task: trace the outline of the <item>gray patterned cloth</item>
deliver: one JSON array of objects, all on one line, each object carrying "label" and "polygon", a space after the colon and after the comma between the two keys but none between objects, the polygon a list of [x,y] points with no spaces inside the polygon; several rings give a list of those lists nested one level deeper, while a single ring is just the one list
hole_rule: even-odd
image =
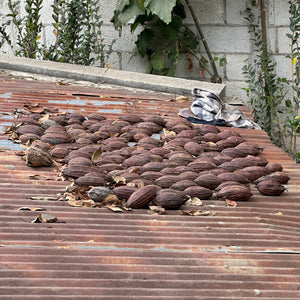
[{"label": "gray patterned cloth", "polygon": [[195,123],[204,123],[216,125],[221,126],[225,126],[242,128],[261,129],[260,126],[245,116],[240,110],[222,102],[220,98],[216,95],[208,91],[198,88],[194,88],[192,91],[194,98],[193,102],[190,108],[180,110],[179,115]]}]

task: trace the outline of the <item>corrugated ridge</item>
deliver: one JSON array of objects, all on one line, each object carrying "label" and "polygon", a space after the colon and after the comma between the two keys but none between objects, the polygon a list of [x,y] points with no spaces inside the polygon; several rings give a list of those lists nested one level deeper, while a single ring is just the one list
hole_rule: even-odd
[{"label": "corrugated ridge", "polygon": [[[147,210],[136,210],[123,213],[114,213],[107,209],[98,209],[71,207],[64,201],[32,200],[36,196],[59,198],[68,182],[57,181],[58,170],[54,168],[29,169],[21,158],[8,150],[0,151],[0,187],[1,191],[0,206],[0,289],[1,299],[182,299],[300,299],[300,250],[299,226],[300,222],[300,195],[298,166],[284,151],[273,145],[265,132],[232,128],[238,131],[249,141],[253,141],[264,147],[263,156],[272,162],[280,162],[291,178],[288,188],[288,192],[279,197],[264,197],[254,189],[251,201],[239,202],[237,207],[230,207],[220,200],[203,201],[201,210],[215,212],[215,216],[194,217],[182,215],[177,211],[169,211],[167,215],[149,215]],[[87,114],[101,108],[107,118],[115,118],[129,108],[145,113],[162,113],[171,118],[179,109],[189,106],[189,102],[178,102],[170,101],[176,95],[145,94],[113,89],[109,90],[84,87],[64,86],[53,83],[19,80],[3,77],[0,89],[0,113],[8,113],[23,106],[25,100],[33,104],[40,103],[41,107],[81,112]],[[47,224],[31,223],[40,212],[19,210],[23,207],[41,207],[48,213],[57,216],[59,223]],[[0,119],[0,129],[12,122],[11,115],[1,114]],[[238,107],[249,116],[249,110],[245,107]],[[97,105],[96,101],[105,101],[104,105]],[[28,179],[37,174],[40,179]],[[7,141],[3,135],[0,140]],[[134,105],[126,104],[130,100]]]}]

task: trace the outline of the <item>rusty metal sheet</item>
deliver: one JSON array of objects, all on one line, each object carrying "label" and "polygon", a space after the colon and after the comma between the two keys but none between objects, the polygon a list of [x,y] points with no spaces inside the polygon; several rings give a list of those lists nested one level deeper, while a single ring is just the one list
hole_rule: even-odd
[{"label": "rusty metal sheet", "polygon": [[[237,207],[226,206],[223,201],[211,200],[203,201],[202,211],[214,211],[214,216],[191,216],[181,215],[176,211],[170,211],[165,215],[149,215],[146,210],[135,210],[124,213],[116,213],[106,209],[72,207],[59,199],[69,182],[58,180],[58,171],[55,167],[34,169],[26,166],[25,162],[16,153],[24,148],[7,140],[6,136],[0,136],[0,289],[1,299],[213,299],[300,299],[300,191],[299,167],[285,152],[272,144],[265,132],[245,129],[232,129],[240,132],[243,137],[265,148],[261,155],[270,161],[281,163],[291,178],[287,192],[279,197],[266,197],[255,191],[250,201],[238,203]],[[49,108],[86,113],[99,111],[109,118],[117,119],[120,114],[130,111],[145,114],[149,113],[173,116],[182,108],[189,106],[190,102],[175,102],[176,95],[166,95],[122,89],[103,89],[13,78],[2,74],[0,78],[0,133],[13,122],[12,111],[23,106],[25,102]],[[19,210],[21,207],[42,208],[44,212],[57,217],[58,223],[32,223],[40,211]],[[239,108],[250,117],[249,110],[243,106]]]}]

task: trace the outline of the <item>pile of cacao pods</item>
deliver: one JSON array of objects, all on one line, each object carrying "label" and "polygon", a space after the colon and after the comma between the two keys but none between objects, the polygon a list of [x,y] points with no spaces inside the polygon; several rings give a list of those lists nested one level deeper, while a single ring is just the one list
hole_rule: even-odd
[{"label": "pile of cacao pods", "polygon": [[45,115],[32,113],[17,119],[16,128],[17,136],[21,143],[37,147],[51,154],[52,159],[63,164],[63,176],[74,181],[76,186],[85,187],[89,189],[93,187],[107,187],[120,199],[125,199],[128,208],[142,208],[151,203],[161,206],[167,209],[177,209],[190,197],[196,197],[202,200],[209,199],[213,196],[234,201],[246,201],[252,196],[251,187],[255,185],[261,194],[274,196],[283,193],[285,189],[284,185],[290,180],[289,176],[282,169],[282,165],[275,163],[270,163],[263,157],[259,155],[262,150],[257,144],[248,142],[236,131],[225,128],[221,130],[217,127],[210,125],[195,125],[180,117],[172,117],[166,118],[156,115],[140,116],[132,114],[121,115],[117,120],[108,119],[99,113],[92,113],[86,117],[79,113],[53,114]]}]

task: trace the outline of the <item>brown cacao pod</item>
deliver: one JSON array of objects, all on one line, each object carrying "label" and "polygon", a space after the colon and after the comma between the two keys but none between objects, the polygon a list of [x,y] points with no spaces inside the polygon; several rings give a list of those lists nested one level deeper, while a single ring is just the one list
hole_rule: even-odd
[{"label": "brown cacao pod", "polygon": [[225,140],[227,140],[234,144],[234,146],[236,146],[241,143],[243,142],[247,142],[246,141],[243,137],[239,136],[230,136]]},{"label": "brown cacao pod", "polygon": [[170,189],[165,189],[157,191],[155,198],[153,199],[153,203],[166,209],[178,209],[187,199],[187,197],[183,192]]},{"label": "brown cacao pod", "polygon": [[180,173],[179,176],[181,180],[192,180],[192,181],[196,179],[199,175],[197,172],[191,171],[187,171]]},{"label": "brown cacao pod", "polygon": [[197,130],[200,134],[204,136],[205,134],[209,133],[213,133],[218,134],[220,131],[217,127],[209,124],[200,124],[198,128],[197,126]]},{"label": "brown cacao pod", "polygon": [[221,151],[221,154],[224,154],[229,156],[233,158],[242,157],[247,156],[245,155],[235,147],[233,148],[226,148]]},{"label": "brown cacao pod", "polygon": [[166,154],[170,153],[170,150],[169,150],[165,148],[155,147],[156,148],[152,148],[150,151],[152,154],[162,156],[160,157],[164,157]]},{"label": "brown cacao pod", "polygon": [[31,142],[30,143],[36,140],[40,140],[40,136],[37,135],[32,133],[26,133],[28,134],[24,134],[20,135],[18,139],[20,140],[22,144],[26,144],[27,142]]},{"label": "brown cacao pod", "polygon": [[124,121],[129,122],[131,124],[133,124],[143,122],[143,119],[140,117],[136,115],[132,114],[125,114],[121,116],[118,118]]},{"label": "brown cacao pod", "polygon": [[239,182],[243,184],[245,184],[249,183],[249,182],[248,178],[240,174],[230,172],[226,172],[219,175],[217,176],[223,181],[234,181]]},{"label": "brown cacao pod", "polygon": [[207,188],[211,190],[214,190],[217,186],[223,182],[222,179],[215,175],[209,174],[204,174],[199,176],[194,180],[197,185]]},{"label": "brown cacao pod", "polygon": [[212,161],[216,166],[217,164],[217,166],[227,162],[230,162],[232,159],[233,158],[229,156],[224,154],[218,153],[220,154],[215,155],[212,159]]},{"label": "brown cacao pod", "polygon": [[186,165],[194,170],[194,171],[199,172],[216,168],[216,165],[214,163],[206,161],[194,161],[187,164],[189,165]]},{"label": "brown cacao pod", "polygon": [[230,162],[225,162],[221,164],[217,167],[220,168],[226,171],[227,172],[232,172],[240,168],[239,167],[239,166],[235,164],[233,164]]},{"label": "brown cacao pod", "polygon": [[90,159],[83,157],[76,157],[74,158],[70,160],[69,159],[68,166],[76,165],[79,165],[92,166],[92,163]]},{"label": "brown cacao pod", "polygon": [[99,113],[97,112],[93,113],[92,113],[87,116],[88,119],[90,120],[94,120],[101,121],[106,119],[106,117],[105,117]]},{"label": "brown cacao pod", "polygon": [[151,122],[156,124],[162,127],[164,127],[166,123],[166,121],[163,117],[156,115],[148,115],[143,118],[145,122]]},{"label": "brown cacao pod", "polygon": [[108,184],[109,182],[108,177],[104,174],[102,175],[99,173],[90,172],[76,179],[75,180],[75,184],[81,186],[104,186]]},{"label": "brown cacao pod", "polygon": [[177,163],[178,165],[182,165],[185,166],[192,162],[193,162],[194,159],[190,153],[186,153],[182,152],[180,153],[176,153],[170,156],[169,159],[171,162],[173,161]]},{"label": "brown cacao pod", "polygon": [[262,181],[257,184],[257,188],[260,193],[264,195],[274,196],[278,196],[282,194],[285,190],[285,187],[278,182],[271,180],[265,180],[267,181]]},{"label": "brown cacao pod", "polygon": [[141,122],[136,124],[137,128],[145,129],[151,131],[153,133],[159,133],[162,129],[162,127],[152,122]]},{"label": "brown cacao pod", "polygon": [[144,179],[150,180],[154,181],[164,175],[160,172],[156,171],[146,171],[142,173],[141,176]]},{"label": "brown cacao pod", "polygon": [[186,180],[180,180],[175,183],[171,186],[171,189],[183,191],[187,188],[192,186],[196,186],[196,183],[194,181],[185,179]]},{"label": "brown cacao pod", "polygon": [[250,166],[252,167],[247,167],[240,170],[239,169],[239,173],[246,177],[247,178],[252,182],[253,182],[258,179],[258,178],[266,175],[269,174],[269,170],[265,167],[259,166]]},{"label": "brown cacao pod", "polygon": [[178,133],[177,136],[179,138],[186,138],[193,139],[196,135],[197,137],[198,133],[197,130],[193,129],[186,129],[188,130],[183,130]]},{"label": "brown cacao pod", "polygon": [[150,158],[146,156],[142,155],[135,155],[128,158],[123,161],[123,165],[126,167],[135,166],[142,166],[149,162],[150,160]]},{"label": "brown cacao pod", "polygon": [[72,141],[70,137],[65,133],[46,133],[48,134],[44,134],[41,138],[41,141],[54,145],[65,143],[71,143]]},{"label": "brown cacao pod", "polygon": [[223,198],[224,197],[227,199],[234,201],[245,201],[249,200],[252,195],[252,194],[249,188],[245,186],[233,185],[231,186],[227,186],[222,188],[217,194],[219,198]]},{"label": "brown cacao pod", "polygon": [[227,148],[231,148],[236,146],[236,144],[232,142],[227,139],[225,140],[220,140],[216,142],[216,145],[222,149],[222,150]]},{"label": "brown cacao pod", "polygon": [[269,162],[266,166],[266,167],[269,171],[271,173],[276,172],[280,171],[279,172],[283,170],[283,168],[281,164],[279,163],[271,163]]},{"label": "brown cacao pod", "polygon": [[223,188],[229,186],[236,186],[234,185],[241,186],[245,186],[245,185],[239,182],[235,181],[226,181],[217,186],[217,188],[215,189],[217,192],[221,190]]},{"label": "brown cacao pod", "polygon": [[142,187],[137,190],[131,194],[126,203],[126,206],[129,208],[143,208],[155,198],[157,190],[158,190],[157,186],[153,185],[148,185],[143,187]]},{"label": "brown cacao pod", "polygon": [[191,141],[189,142],[184,145],[184,149],[191,154],[195,156],[199,156],[203,151],[203,148],[198,143]]},{"label": "brown cacao pod", "polygon": [[175,183],[180,180],[179,176],[175,175],[164,175],[155,180],[155,183],[159,186],[163,188],[168,188],[172,186]]},{"label": "brown cacao pod", "polygon": [[125,186],[119,186],[114,188],[113,191],[116,196],[121,200],[128,200],[131,195],[136,191],[137,191],[137,187],[133,186],[129,186],[123,185]]},{"label": "brown cacao pod", "polygon": [[104,145],[101,146],[101,150],[104,152],[112,152],[112,151],[121,149],[121,148],[129,146],[124,142],[120,141],[115,141],[113,142],[109,142],[108,144]]},{"label": "brown cacao pod", "polygon": [[147,163],[143,166],[142,165],[141,171],[143,172],[150,171],[154,171],[158,172],[162,170],[166,166],[164,162],[155,162],[149,161],[151,162]]},{"label": "brown cacao pod", "polygon": [[250,155],[255,156],[259,154],[262,150],[262,148],[257,145],[257,144],[249,142],[243,142],[236,146],[235,149],[239,150],[243,155],[244,156]]},{"label": "brown cacao pod", "polygon": [[18,127],[17,131],[18,135],[29,134],[34,134],[38,136],[42,136],[44,132],[43,128],[41,126],[37,125],[23,125],[19,127]]},{"label": "brown cacao pod", "polygon": [[290,177],[284,172],[275,172],[268,175],[264,176],[261,177],[256,180],[255,179],[255,184],[257,184],[262,181],[271,180],[275,181],[281,184],[287,184],[290,179]]},{"label": "brown cacao pod", "polygon": [[212,192],[210,189],[200,186],[191,186],[187,188],[182,192],[186,195],[192,197],[196,197],[202,200],[206,200],[210,198],[212,194]]},{"label": "brown cacao pod", "polygon": [[241,135],[236,131],[226,129],[221,131],[218,134],[220,138],[224,140],[232,136],[236,136],[241,137]]},{"label": "brown cacao pod", "polygon": [[217,142],[221,140],[221,139],[218,135],[217,133],[209,132],[203,135],[204,141],[209,142],[213,142],[217,144]]}]

